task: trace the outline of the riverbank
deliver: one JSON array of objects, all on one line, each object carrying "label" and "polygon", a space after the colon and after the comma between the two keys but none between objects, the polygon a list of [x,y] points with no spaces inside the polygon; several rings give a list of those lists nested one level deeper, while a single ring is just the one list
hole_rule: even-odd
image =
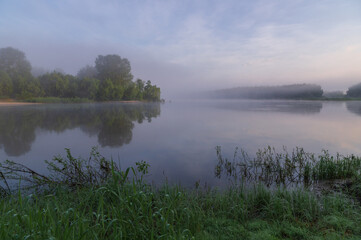
[{"label": "riverbank", "polygon": [[87,98],[77,98],[79,97],[72,98],[68,98],[50,97],[37,97],[39,98],[34,98],[26,99],[22,100],[25,102],[32,103],[89,103],[94,102],[94,101]]},{"label": "riverbank", "polygon": [[[23,100],[9,99],[0,99],[0,106],[4,106],[25,105],[34,104],[51,103],[66,103],[64,104],[71,103],[95,103],[98,101],[94,101],[86,98],[64,98],[50,97],[46,97],[44,98],[32,98]],[[147,102],[149,101],[129,100],[124,100],[120,101],[101,101],[99,102],[106,103],[136,103]],[[161,101],[159,102],[163,102],[165,101]]]},{"label": "riverbank", "polygon": [[[146,162],[138,162],[135,166],[122,171],[115,166],[113,162],[105,159],[94,148],[90,159],[74,158],[68,149],[66,157],[56,157],[47,164],[55,175],[44,176],[16,163],[9,162],[1,164],[1,173],[4,180],[10,172],[15,179],[18,173],[23,174],[23,182],[27,179],[41,188],[36,188],[31,193],[19,192],[8,194],[6,187],[2,189],[3,196],[0,202],[0,239],[9,239],[157,239],[295,239],[358,239],[361,234],[361,206],[356,196],[361,196],[361,180],[359,168],[343,169],[348,166],[329,155],[328,160],[335,163],[323,164],[317,170],[321,170],[325,173],[352,171],[352,183],[332,191],[324,191],[317,194],[310,189],[301,186],[293,188],[277,187],[269,188],[260,183],[245,186],[239,185],[230,185],[229,189],[222,191],[215,189],[201,188],[187,189],[177,186],[170,186],[165,183],[156,187],[148,184],[144,179],[150,167]],[[358,156],[350,159],[359,162]]]},{"label": "riverbank", "polygon": [[40,103],[25,102],[19,101],[12,99],[0,99],[0,106],[10,106],[23,105],[38,104]]},{"label": "riverbank", "polygon": [[0,102],[0,106],[9,106],[24,105],[28,105],[39,104],[41,103],[36,103],[20,102]]}]

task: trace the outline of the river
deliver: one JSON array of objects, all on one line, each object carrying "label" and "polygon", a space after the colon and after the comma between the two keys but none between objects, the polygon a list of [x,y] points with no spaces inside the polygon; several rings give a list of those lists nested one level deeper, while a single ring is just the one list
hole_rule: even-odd
[{"label": "river", "polygon": [[0,161],[7,159],[22,163],[39,171],[46,172],[44,161],[52,159],[54,155],[65,155],[64,148],[69,148],[74,156],[88,158],[91,148],[96,146],[102,155],[115,161],[123,168],[133,165],[138,161],[144,160],[150,164],[148,180],[156,184],[162,182],[178,183],[187,186],[193,186],[198,181],[209,186],[216,186],[224,184],[214,177],[214,168],[217,162],[215,146],[221,146],[224,156],[232,157],[236,147],[243,148],[251,157],[258,149],[271,146],[281,150],[284,146],[291,151],[295,147],[303,147],[306,151],[318,154],[325,148],[332,154],[361,154],[361,102],[356,101],[338,102],[328,101],[238,100],[196,101],[176,101],[164,103],[119,103],[57,104],[48,104],[0,107]]}]

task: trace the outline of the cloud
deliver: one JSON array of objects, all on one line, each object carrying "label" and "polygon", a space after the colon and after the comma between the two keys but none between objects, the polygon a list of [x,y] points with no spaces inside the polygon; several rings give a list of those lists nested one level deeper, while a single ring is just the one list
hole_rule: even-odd
[{"label": "cloud", "polygon": [[101,1],[97,0],[81,1],[66,0],[60,2],[38,1],[30,3],[26,1],[13,1],[9,3],[0,3],[0,47],[12,45],[24,51],[35,66],[50,68],[61,68],[68,72],[75,74],[80,67],[92,63],[97,55],[115,53],[127,58],[131,61],[135,76],[151,80],[161,86],[164,92],[173,93],[195,89],[207,89],[248,85],[275,84],[298,82],[321,82],[331,79],[329,83],[341,86],[341,78],[351,82],[361,78],[360,58],[361,26],[361,4],[357,1],[344,2],[329,0],[318,2],[305,0],[289,1],[238,1],[234,0],[222,1],[165,1],[161,0],[125,1]]}]

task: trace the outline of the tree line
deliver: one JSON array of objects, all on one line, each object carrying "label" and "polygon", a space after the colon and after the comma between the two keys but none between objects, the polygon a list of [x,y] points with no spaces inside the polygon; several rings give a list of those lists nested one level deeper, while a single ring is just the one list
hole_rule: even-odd
[{"label": "tree line", "polygon": [[219,90],[211,92],[209,96],[217,98],[254,99],[294,99],[317,98],[322,97],[323,93],[321,86],[313,84],[293,84],[295,85],[272,86],[248,87],[240,87],[228,89]]},{"label": "tree line", "polygon": [[99,55],[95,60],[95,66],[88,65],[79,70],[78,74],[75,76],[57,71],[49,72],[35,77],[31,72],[32,66],[22,51],[11,47],[0,48],[0,97],[5,98],[27,99],[38,97],[80,98],[86,98],[91,100],[100,101],[137,100],[156,101],[160,101],[160,88],[148,81],[144,81],[140,79],[133,81],[133,77],[129,60],[118,55]]},{"label": "tree line", "polygon": [[359,83],[357,84],[352,86],[348,89],[347,94],[348,97],[357,98],[361,98],[361,83]]},{"label": "tree line", "polygon": [[215,98],[238,99],[340,99],[361,98],[361,82],[348,88],[347,92],[345,93],[341,91],[326,92],[322,89],[320,85],[312,84],[299,84],[276,86],[243,87],[239,87],[227,89],[223,89],[209,92],[205,95],[208,97]]}]

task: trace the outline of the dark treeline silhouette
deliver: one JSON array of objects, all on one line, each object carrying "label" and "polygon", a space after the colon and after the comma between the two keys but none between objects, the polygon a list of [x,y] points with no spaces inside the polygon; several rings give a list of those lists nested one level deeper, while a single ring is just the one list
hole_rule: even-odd
[{"label": "dark treeline silhouette", "polygon": [[130,104],[106,103],[101,104],[57,105],[45,105],[8,107],[0,108],[0,148],[3,148],[7,155],[12,156],[19,156],[26,153],[31,150],[31,146],[35,139],[37,129],[48,131],[53,131],[59,133],[69,129],[79,128],[90,136],[97,136],[99,145],[103,146],[118,147],[129,143],[132,139],[132,131],[134,127],[134,122],[141,123],[145,120],[149,122],[154,118],[160,115],[160,103],[136,103]]},{"label": "dark treeline silhouette", "polygon": [[0,48],[0,97],[5,98],[9,98],[26,99],[38,97],[82,98],[86,98],[98,101],[123,100],[135,100],[160,101],[160,89],[156,85],[152,85],[150,81],[146,82],[140,79],[133,81],[133,76],[131,73],[131,66],[129,60],[116,55],[100,55],[96,58],[94,66],[86,66],[78,71],[77,76],[66,74],[60,71],[55,71],[42,74],[35,74],[36,78],[32,73],[32,68],[24,53],[12,47]]},{"label": "dark treeline silhouette", "polygon": [[325,92],[323,93],[323,97],[331,99],[339,99],[344,98],[347,96],[341,91],[328,91],[330,92]]},{"label": "dark treeline silhouette", "polygon": [[218,90],[209,93],[209,96],[215,98],[245,99],[305,99],[318,98],[322,97],[323,93],[321,86],[313,84],[293,84],[295,85],[272,86],[248,87],[240,87],[228,89]]},{"label": "dark treeline silhouette", "polygon": [[357,98],[361,98],[361,83],[359,83],[350,87],[349,88],[346,94],[347,94],[348,97]]}]

